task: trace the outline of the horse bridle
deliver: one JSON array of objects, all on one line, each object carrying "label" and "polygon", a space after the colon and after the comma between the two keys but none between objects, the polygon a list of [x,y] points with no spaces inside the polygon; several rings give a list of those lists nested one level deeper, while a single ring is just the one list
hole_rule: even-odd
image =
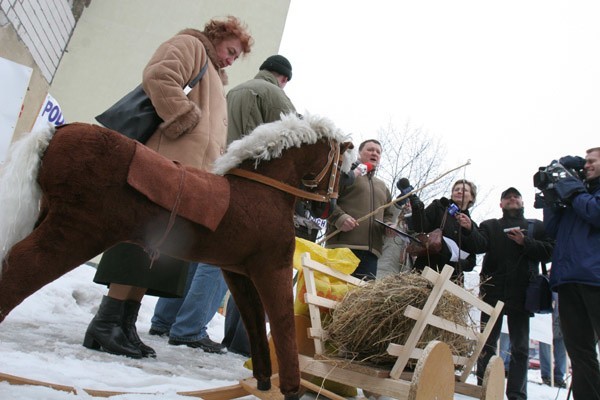
[{"label": "horse bridle", "polygon": [[232,168],[226,174],[238,176],[267,185],[298,197],[310,200],[322,202],[328,202],[332,199],[337,199],[339,193],[335,190],[339,182],[339,171],[341,167],[340,160],[341,154],[340,147],[335,140],[329,138],[330,149],[326,165],[323,168],[313,179],[301,179],[302,185],[308,188],[316,188],[325,177],[330,168],[329,182],[327,190],[325,194],[321,194],[313,192],[309,192],[255,172],[238,168]]}]

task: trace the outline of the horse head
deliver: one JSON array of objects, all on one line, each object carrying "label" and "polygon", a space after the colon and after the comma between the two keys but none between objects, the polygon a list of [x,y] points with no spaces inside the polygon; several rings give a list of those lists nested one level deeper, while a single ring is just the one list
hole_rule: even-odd
[{"label": "horse head", "polygon": [[[268,185],[311,202],[310,210],[313,215],[324,219],[337,200],[340,175],[349,172],[351,166],[352,158],[348,151],[354,148],[346,136],[327,119],[309,114],[302,116],[295,114],[282,115],[281,120],[261,125],[248,135],[230,144],[226,154],[218,159],[213,170],[217,174],[227,174],[236,175]],[[265,164],[260,161],[270,161]]]},{"label": "horse head", "polygon": [[323,219],[327,218],[335,207],[338,196],[339,185],[342,174],[349,173],[347,169],[341,170],[345,162],[346,152],[354,148],[353,144],[350,142],[337,143],[334,139],[329,139],[329,153],[326,162],[318,173],[309,172],[302,177],[300,188],[309,193],[301,198],[309,203],[307,208],[313,217]]}]

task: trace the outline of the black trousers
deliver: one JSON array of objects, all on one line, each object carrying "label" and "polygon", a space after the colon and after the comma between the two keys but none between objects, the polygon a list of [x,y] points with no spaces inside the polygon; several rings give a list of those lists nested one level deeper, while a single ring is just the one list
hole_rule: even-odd
[{"label": "black trousers", "polygon": [[360,250],[352,249],[352,251],[360,260],[359,264],[356,269],[351,275],[359,279],[372,280],[376,279],[377,271],[377,267],[378,257],[373,253],[369,251],[365,250]]},{"label": "black trousers", "polygon": [[[509,336],[511,344],[510,351],[511,352],[507,380],[506,393],[508,400],[523,400],[527,399],[527,384],[529,357],[529,345],[530,315],[528,312],[512,309],[506,314],[508,324]],[[481,385],[485,371],[490,359],[493,355],[497,355],[497,345],[501,331],[503,319],[501,314],[494,326],[489,336],[477,362],[477,372],[478,384]],[[481,318],[482,328],[489,321],[489,315],[482,313]]]},{"label": "black trousers", "polygon": [[572,372],[572,387],[574,400],[600,400],[600,369],[597,354],[597,345],[600,334],[600,287],[574,283],[561,285],[558,288],[559,313],[562,332],[567,352],[571,360]]},{"label": "black trousers", "polygon": [[228,351],[250,357],[251,350],[248,335],[244,325],[239,311],[232,296],[230,296],[226,306],[226,311],[224,331],[224,337],[221,344],[227,347]]}]

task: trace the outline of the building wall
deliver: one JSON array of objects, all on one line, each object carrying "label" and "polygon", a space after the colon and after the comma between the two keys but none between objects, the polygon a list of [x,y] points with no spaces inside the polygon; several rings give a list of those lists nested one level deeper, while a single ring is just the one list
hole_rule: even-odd
[{"label": "building wall", "polygon": [[290,1],[255,0],[251,1],[191,0],[97,0],[91,2],[80,18],[50,89],[50,93],[60,104],[67,122],[95,122],[94,117],[140,83],[142,71],[148,60],[159,44],[185,28],[203,28],[205,23],[213,17],[236,16],[247,24],[255,40],[255,44],[250,54],[227,69],[229,77],[229,88],[254,76],[265,57],[278,52]]},{"label": "building wall", "polygon": [[[252,52],[227,69],[229,76],[229,84],[226,90],[254,76],[265,58],[278,52],[289,7],[291,0],[176,0],[0,0],[1,9],[12,9],[11,14],[0,12],[0,56],[34,69],[24,104],[23,110],[16,127],[13,140],[31,129],[47,93],[51,94],[60,105],[66,122],[95,122],[93,117],[103,111],[140,82],[142,70],[153,52],[160,43],[185,28],[202,28],[207,21],[214,17],[236,16],[247,24],[255,40]],[[40,54],[39,42],[51,38],[48,29],[35,40],[25,25],[32,27],[28,13],[34,15],[40,26],[64,21],[49,7],[58,5],[64,8],[64,2],[73,7],[75,25],[65,49],[60,55],[56,54],[56,47],[62,48],[63,34],[57,34],[56,43],[50,44],[53,56]],[[56,56],[60,60],[54,70],[43,61]],[[44,10],[48,11],[47,21],[43,21]]]},{"label": "building wall", "polygon": [[[0,57],[10,60],[33,69],[27,92],[24,99],[22,112],[17,122],[14,132],[1,132],[2,135],[15,133],[15,137],[31,129],[48,91],[49,85],[58,67],[76,21],[70,8],[74,1],[60,0],[1,0],[0,5]],[[82,0],[76,0],[77,4]]]},{"label": "building wall", "polygon": [[27,48],[47,81],[51,83],[75,24],[75,20],[69,2],[65,0],[56,0],[52,1],[42,0],[5,0],[0,2],[0,8]]}]

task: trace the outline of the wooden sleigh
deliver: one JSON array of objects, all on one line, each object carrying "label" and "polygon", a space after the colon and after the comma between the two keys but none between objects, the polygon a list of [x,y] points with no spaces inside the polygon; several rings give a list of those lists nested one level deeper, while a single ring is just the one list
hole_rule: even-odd
[{"label": "wooden sleigh", "polygon": [[[389,344],[387,353],[398,358],[391,370],[357,363],[342,358],[336,359],[324,354],[328,332],[323,328],[320,308],[334,309],[339,302],[319,296],[316,285],[315,272],[326,274],[354,286],[362,286],[365,282],[337,271],[311,259],[310,254],[306,253],[301,257],[306,285],[305,301],[308,305],[310,316],[309,326],[304,326],[307,337],[314,341],[314,355],[300,354],[300,368],[303,374],[318,377],[392,398],[413,400],[454,399],[454,392],[483,400],[502,400],[504,396],[504,364],[498,356],[492,357],[485,372],[482,386],[467,383],[467,379],[473,369],[494,324],[501,315],[503,303],[499,301],[494,308],[450,280],[453,270],[449,265],[439,273],[427,267],[421,274],[434,285],[423,309],[408,306],[404,316],[415,320],[414,326],[405,344]],[[491,316],[483,332],[448,321],[432,314],[445,291],[457,296],[475,309]],[[416,347],[420,337],[428,324],[467,337],[475,342],[474,351],[469,358],[453,356],[448,345],[439,341],[432,341],[423,348]],[[416,367],[412,372],[404,371],[410,359],[418,360]],[[320,393],[330,398],[342,399],[330,393]],[[297,335],[302,335],[302,327],[296,326]],[[455,372],[457,366],[462,372]]]}]

